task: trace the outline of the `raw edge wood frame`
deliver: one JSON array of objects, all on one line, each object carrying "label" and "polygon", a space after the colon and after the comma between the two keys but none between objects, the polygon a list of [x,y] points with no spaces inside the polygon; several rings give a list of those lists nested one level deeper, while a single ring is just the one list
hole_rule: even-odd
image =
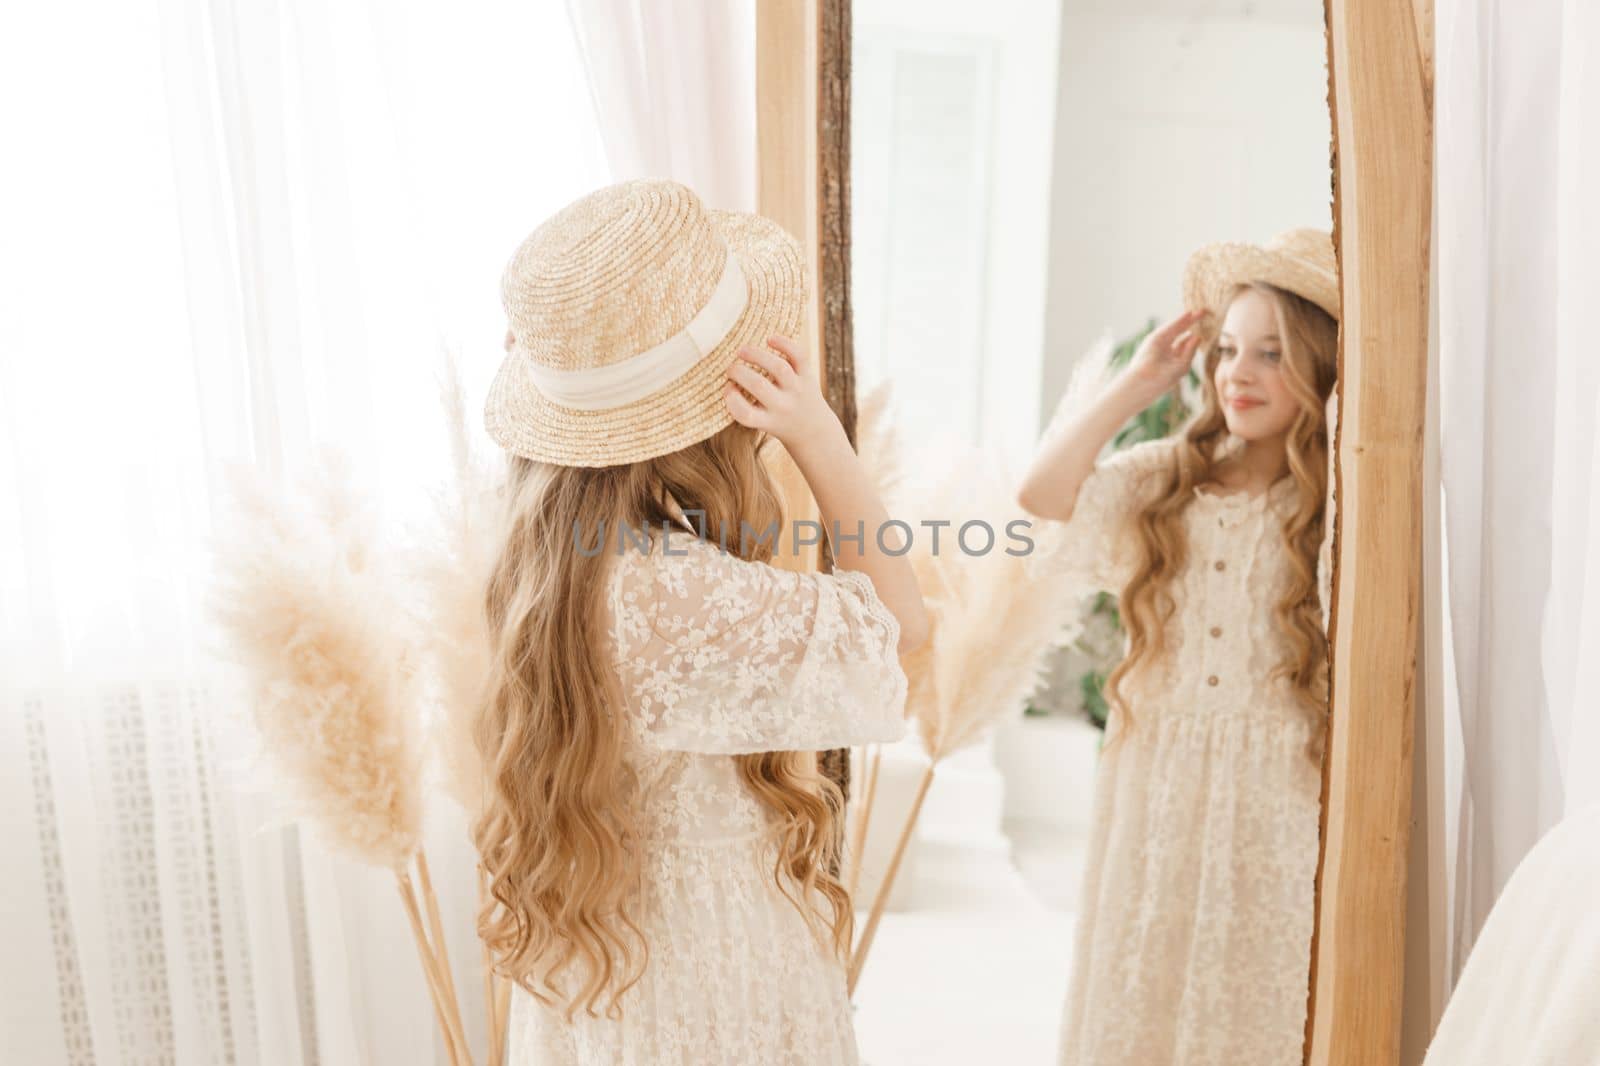
[{"label": "raw edge wood frame", "polygon": [[[852,443],[855,439],[856,415],[849,263],[850,204],[849,107],[851,53],[851,0],[756,0],[756,86],[758,211],[782,224],[804,243],[812,287],[804,342],[817,354],[823,389]],[[807,485],[787,456],[776,469],[788,518],[816,518],[816,509]],[[848,795],[850,769],[847,749],[822,753],[822,771]],[[832,568],[825,543],[819,552],[804,552],[781,561],[800,568]]]},{"label": "raw edge wood frame", "polygon": [[1432,8],[1430,0],[1326,0],[1334,142],[1334,211],[1342,296],[1339,385],[1341,417],[1336,447],[1337,563],[1331,624],[1332,662],[1331,714],[1306,1061],[1314,1066],[1387,1066],[1398,1062],[1404,989],[1406,891],[1421,593],[1424,434],[1426,425],[1432,165]]}]

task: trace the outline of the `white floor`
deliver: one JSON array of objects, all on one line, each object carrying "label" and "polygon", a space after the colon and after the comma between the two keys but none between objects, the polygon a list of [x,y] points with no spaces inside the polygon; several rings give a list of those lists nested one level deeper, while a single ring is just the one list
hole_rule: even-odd
[{"label": "white floor", "polygon": [[1005,827],[1012,844],[1012,862],[1001,859],[980,870],[942,866],[937,853],[921,857],[915,891],[906,910],[883,917],[855,996],[857,1038],[865,1066],[1052,1066],[1069,961],[1072,921],[1082,864],[1082,841],[1065,837],[1060,830],[1023,823]]}]

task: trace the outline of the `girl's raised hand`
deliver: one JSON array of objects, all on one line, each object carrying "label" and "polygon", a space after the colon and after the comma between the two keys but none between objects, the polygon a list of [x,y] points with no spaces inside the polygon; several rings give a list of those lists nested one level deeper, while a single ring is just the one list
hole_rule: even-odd
[{"label": "girl's raised hand", "polygon": [[768,347],[743,347],[728,369],[724,390],[725,402],[734,419],[743,425],[770,433],[792,451],[796,445],[827,431],[838,420],[821,394],[820,382],[810,354],[794,340],[780,335],[767,338]]},{"label": "girl's raised hand", "polygon": [[1152,332],[1146,337],[1133,357],[1125,373],[1148,401],[1153,401],[1175,386],[1191,368],[1194,354],[1201,340],[1199,324],[1209,312],[1198,310],[1185,312]]}]

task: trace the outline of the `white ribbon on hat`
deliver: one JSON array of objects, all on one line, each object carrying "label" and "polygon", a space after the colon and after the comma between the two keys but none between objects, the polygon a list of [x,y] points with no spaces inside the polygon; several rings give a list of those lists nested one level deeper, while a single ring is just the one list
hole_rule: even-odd
[{"label": "white ribbon on hat", "polygon": [[560,369],[543,366],[525,358],[523,363],[536,388],[551,401],[564,407],[581,410],[600,410],[620,407],[653,394],[682,376],[727,338],[748,306],[749,297],[745,276],[736,255],[729,250],[722,275],[707,302],[684,329],[652,348],[615,363],[583,369]]}]

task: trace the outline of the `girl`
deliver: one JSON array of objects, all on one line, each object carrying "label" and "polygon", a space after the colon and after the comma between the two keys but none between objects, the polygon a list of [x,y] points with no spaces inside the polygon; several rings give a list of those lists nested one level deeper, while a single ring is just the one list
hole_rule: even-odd
[{"label": "girl", "polygon": [[[510,352],[491,390],[486,415],[490,435],[510,453],[508,531],[486,595],[494,659],[477,740],[487,769],[485,809],[472,830],[495,898],[480,916],[480,930],[500,972],[514,980],[508,1060],[514,1064],[840,1064],[857,1062],[841,957],[850,943],[851,905],[833,870],[839,854],[839,791],[817,773],[816,751],[901,737],[906,680],[896,656],[921,640],[927,623],[909,564],[880,550],[871,530],[886,518],[819,386],[810,356],[781,335],[799,331],[805,302],[799,246],[760,217],[706,211],[688,188],[658,180],[605,188],[556,214],[519,246],[502,279]],[[781,502],[759,450],[769,434],[785,446],[810,484],[826,527],[869,531],[834,543],[835,573],[794,572],[770,565]]]},{"label": "girl", "polygon": [[[1320,756],[1326,710],[1326,642],[1318,606],[1317,562],[1324,535],[1328,462],[1325,407],[1335,382],[1338,294],[1331,241],[1327,233],[1299,229],[1260,247],[1226,243],[1196,253],[1185,272],[1186,313],[1149,335],[1128,367],[1092,406],[1048,435],[1018,493],[1026,511],[1061,523],[1041,564],[1066,567],[1090,586],[1119,593],[1128,654],[1107,682],[1112,709],[1096,785],[1094,829],[1090,843],[1059,1057],[1063,1066],[1298,1066],[1302,1054],[1319,830]],[[1186,375],[1197,351],[1203,352],[1203,399],[1194,418],[1176,438],[1141,444],[1097,464],[1095,459],[1114,432]]]}]

